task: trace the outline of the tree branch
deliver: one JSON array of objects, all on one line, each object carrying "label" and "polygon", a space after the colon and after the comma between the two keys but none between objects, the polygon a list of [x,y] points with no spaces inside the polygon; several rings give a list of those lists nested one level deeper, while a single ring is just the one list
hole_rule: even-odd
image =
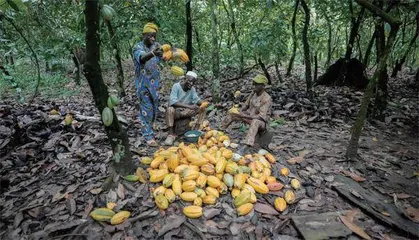
[{"label": "tree branch", "polygon": [[377,7],[371,3],[365,0],[355,0],[358,4],[366,8],[372,12],[373,14],[377,15],[382,18],[383,18],[383,20],[390,24],[392,28],[401,25],[401,21],[399,19],[395,18],[392,17],[381,9]]}]

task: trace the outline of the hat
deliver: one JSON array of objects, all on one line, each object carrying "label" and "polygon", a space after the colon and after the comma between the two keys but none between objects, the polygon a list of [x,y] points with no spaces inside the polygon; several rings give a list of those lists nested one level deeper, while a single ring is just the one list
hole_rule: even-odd
[{"label": "hat", "polygon": [[186,74],[186,76],[190,76],[196,79],[197,78],[197,74],[196,73],[192,71],[188,71]]},{"label": "hat", "polygon": [[253,81],[257,83],[264,84],[268,84],[268,80],[264,75],[260,74],[258,74],[258,75],[254,77]]},{"label": "hat", "polygon": [[145,24],[143,29],[143,33],[150,33],[157,32],[158,30],[158,26],[155,24],[150,22],[146,24]]}]

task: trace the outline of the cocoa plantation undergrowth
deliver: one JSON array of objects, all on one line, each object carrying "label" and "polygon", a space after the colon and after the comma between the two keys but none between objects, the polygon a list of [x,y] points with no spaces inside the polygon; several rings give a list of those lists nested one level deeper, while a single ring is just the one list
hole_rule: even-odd
[{"label": "cocoa plantation undergrowth", "polygon": [[[291,190],[291,179],[298,179],[302,186],[295,194],[295,201],[280,212],[274,199],[284,197],[284,191],[269,191],[264,194],[256,193],[257,199],[252,204],[252,209],[242,209],[246,214],[239,215],[231,192],[219,195],[215,202],[208,198],[202,204],[202,217],[188,218],[183,213],[186,206],[191,205],[187,201],[177,200],[164,206],[164,211],[156,206],[155,192],[161,184],[128,181],[122,176],[116,176],[113,180],[115,184],[111,190],[105,192],[101,187],[108,175],[108,167],[113,158],[100,118],[84,82],[80,87],[69,85],[68,89],[81,91],[80,95],[65,98],[49,99],[37,98],[34,104],[27,109],[9,97],[0,104],[0,125],[1,185],[0,204],[1,210],[0,235],[4,239],[122,239],[198,239],[273,239],[284,238],[291,239],[314,236],[301,222],[322,223],[322,215],[336,219],[334,226],[325,225],[324,233],[334,229],[337,237],[347,237],[351,235],[361,237],[402,239],[415,238],[395,227],[391,227],[357,206],[357,202],[366,202],[360,189],[349,188],[352,200],[342,195],[342,177],[358,183],[363,189],[380,194],[382,202],[396,207],[403,219],[419,227],[419,208],[417,178],[419,171],[417,163],[419,154],[417,137],[418,103],[417,89],[410,87],[413,76],[403,73],[396,79],[391,79],[389,103],[384,121],[370,121],[366,126],[360,142],[359,162],[347,162],[344,157],[350,134],[350,129],[356,116],[363,93],[344,87],[315,87],[315,100],[310,101],[305,94],[303,81],[293,77],[285,78],[283,83],[276,82],[269,91],[274,99],[273,120],[271,124],[275,136],[268,150],[277,161],[270,163],[271,175],[287,189]],[[145,147],[136,118],[136,103],[131,64],[125,64],[125,72],[130,73],[126,85],[127,95],[116,108],[121,123],[127,128],[133,154],[137,165],[147,167],[140,161],[145,157],[152,157],[158,149]],[[216,129],[227,110],[247,97],[251,90],[251,76],[247,74],[244,78],[223,83],[224,94],[222,104],[209,105],[208,118],[211,128]],[[114,212],[129,211],[129,218],[117,225],[95,221],[89,214],[96,208],[105,207],[111,202],[117,204],[112,208]],[[243,126],[236,124],[227,129],[226,134],[232,143],[240,144],[239,140],[244,137]],[[163,111],[157,121],[158,140],[163,141],[167,134],[164,129]],[[397,219],[389,209],[376,205],[373,210],[389,219]],[[115,86],[115,72],[105,72],[105,81],[111,89]],[[166,106],[169,86],[168,81],[163,86],[160,106]],[[198,84],[197,89],[203,98],[209,95],[209,86]],[[231,184],[229,179],[218,182],[216,177],[211,179],[211,187]],[[280,173],[283,168],[290,169],[290,174],[286,178]],[[242,93],[234,98],[237,89]],[[230,148],[233,155],[237,149]],[[254,148],[254,154],[261,149]]]}]

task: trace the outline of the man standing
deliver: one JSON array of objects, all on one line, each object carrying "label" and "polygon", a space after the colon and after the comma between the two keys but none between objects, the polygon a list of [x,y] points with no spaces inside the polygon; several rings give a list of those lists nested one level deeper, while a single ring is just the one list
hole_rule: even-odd
[{"label": "man standing", "polygon": [[152,128],[153,122],[155,121],[158,110],[158,102],[160,83],[160,73],[158,67],[158,63],[160,62],[162,55],[162,51],[159,44],[156,41],[156,35],[158,28],[154,23],[147,23],[143,29],[143,40],[139,42],[134,46],[133,51],[135,70],[135,85],[137,89],[136,93],[139,100],[139,112],[138,116],[142,135],[146,140],[149,146],[157,146],[157,143],[154,138],[154,132]]},{"label": "man standing", "polygon": [[245,139],[242,143],[245,144],[243,148],[239,150],[239,153],[244,153],[248,147],[252,147],[254,145],[256,136],[258,132],[262,133],[262,132],[266,131],[270,116],[271,112],[272,103],[272,99],[269,94],[265,91],[265,87],[268,83],[267,78],[263,75],[259,74],[253,79],[253,83],[254,89],[247,100],[244,104],[239,113],[230,113],[223,121],[221,126],[221,130],[225,130],[232,122],[237,121],[241,121],[250,125],[250,126]]},{"label": "man standing", "polygon": [[190,118],[198,114],[198,118],[196,126],[200,126],[205,118],[205,108],[200,108],[199,106],[202,102],[198,96],[194,87],[197,78],[197,74],[192,71],[188,71],[184,79],[179,82],[174,84],[171,91],[169,102],[169,106],[166,112],[166,122],[169,133],[165,141],[165,145],[172,145],[176,138],[175,129],[174,130],[175,121],[181,119]]}]

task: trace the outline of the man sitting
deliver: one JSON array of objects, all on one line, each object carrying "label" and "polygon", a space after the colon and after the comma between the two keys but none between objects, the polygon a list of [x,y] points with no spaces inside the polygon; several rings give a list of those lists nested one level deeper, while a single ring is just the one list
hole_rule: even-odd
[{"label": "man sitting", "polygon": [[165,141],[165,145],[172,145],[176,138],[175,130],[174,128],[176,120],[185,119],[198,115],[198,119],[195,126],[200,126],[205,118],[205,108],[200,108],[201,100],[198,96],[194,87],[193,87],[197,79],[197,74],[192,71],[188,71],[183,79],[179,82],[174,84],[171,91],[169,102],[169,106],[166,112],[166,123],[169,131],[169,135],[167,137]]},{"label": "man sitting", "polygon": [[248,148],[254,146],[255,140],[257,133],[262,134],[266,132],[269,119],[271,113],[272,99],[270,95],[265,91],[265,87],[268,83],[267,78],[263,75],[257,75],[253,80],[254,89],[245,103],[241,109],[238,113],[230,112],[223,121],[221,126],[221,130],[225,130],[232,122],[237,121],[241,121],[250,125],[250,127],[248,131],[245,140],[241,143],[245,144],[243,148],[239,150],[239,153],[243,154]]}]

